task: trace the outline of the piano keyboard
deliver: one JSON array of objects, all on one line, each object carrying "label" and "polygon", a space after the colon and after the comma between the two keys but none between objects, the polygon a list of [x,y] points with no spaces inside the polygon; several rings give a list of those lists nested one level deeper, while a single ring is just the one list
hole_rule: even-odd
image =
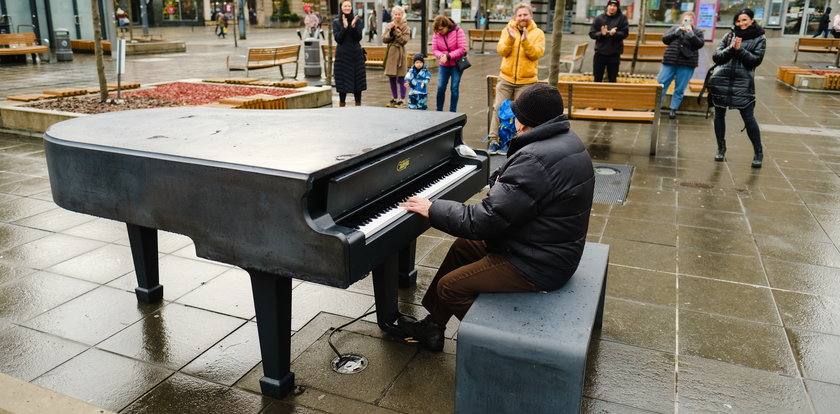
[{"label": "piano keyboard", "polygon": [[404,215],[409,213],[397,204],[411,196],[417,196],[425,198],[430,198],[452,184],[456,182],[478,168],[476,165],[465,165],[454,169],[432,181],[424,186],[418,191],[402,197],[396,202],[391,202],[377,213],[369,215],[362,223],[354,227],[369,237]]}]

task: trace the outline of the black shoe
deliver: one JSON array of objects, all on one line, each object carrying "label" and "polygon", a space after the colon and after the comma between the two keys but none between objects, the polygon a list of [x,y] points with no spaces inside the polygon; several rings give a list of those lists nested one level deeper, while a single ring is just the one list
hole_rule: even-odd
[{"label": "black shoe", "polygon": [[714,161],[719,162],[721,162],[725,160],[725,149],[720,149],[720,147],[714,157]]},{"label": "black shoe", "polygon": [[669,119],[675,119],[676,117],[676,113],[674,109],[670,109],[669,114]]},{"label": "black shoe", "polygon": [[419,341],[428,351],[439,352],[443,350],[444,342],[444,335],[445,327],[432,320],[431,316],[427,315],[423,320],[417,321],[405,316],[400,316],[397,322],[397,326],[405,335]]},{"label": "black shoe", "polygon": [[753,160],[751,164],[752,169],[753,168],[760,168],[762,167],[763,157],[763,152],[761,151],[757,151],[759,152],[756,152]]}]

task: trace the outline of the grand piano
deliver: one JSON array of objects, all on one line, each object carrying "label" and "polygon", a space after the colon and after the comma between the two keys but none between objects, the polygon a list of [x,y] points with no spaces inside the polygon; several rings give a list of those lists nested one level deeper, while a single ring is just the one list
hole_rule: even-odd
[{"label": "grand piano", "polygon": [[487,153],[462,148],[463,114],[366,107],[271,111],[187,107],[114,112],[69,120],[54,125],[45,132],[45,150],[54,201],[63,208],[126,223],[138,282],[136,297],[143,302],[162,301],[164,287],[159,283],[157,229],[182,234],[193,239],[198,257],[239,266],[249,272],[254,298],[264,373],[260,381],[262,394],[282,399],[295,385],[290,366],[292,278],[344,288],[372,273],[378,325],[384,330],[398,335],[397,285],[412,283],[415,239],[428,228],[428,221],[395,205],[410,195],[465,201],[485,186],[489,174]]}]

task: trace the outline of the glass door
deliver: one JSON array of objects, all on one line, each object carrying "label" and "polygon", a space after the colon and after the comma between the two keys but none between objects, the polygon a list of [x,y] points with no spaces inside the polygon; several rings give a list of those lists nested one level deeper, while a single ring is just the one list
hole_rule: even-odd
[{"label": "glass door", "polygon": [[806,4],[806,0],[790,0],[787,5],[784,21],[783,35],[792,35],[801,36],[802,26],[802,18],[805,13]]},{"label": "glass door", "polygon": [[806,36],[813,36],[817,31],[820,20],[825,11],[826,0],[810,0],[808,7],[806,10],[807,18],[803,35]]},{"label": "glass door", "polygon": [[827,0],[790,0],[787,5],[784,21],[783,35],[806,36],[815,34],[821,17],[824,12]]}]

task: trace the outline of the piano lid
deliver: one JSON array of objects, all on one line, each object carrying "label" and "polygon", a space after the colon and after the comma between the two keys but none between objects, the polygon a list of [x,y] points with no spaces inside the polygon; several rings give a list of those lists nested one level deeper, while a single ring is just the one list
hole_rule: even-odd
[{"label": "piano lid", "polygon": [[463,124],[467,118],[462,114],[446,112],[399,110],[375,107],[354,107],[294,110],[252,110],[197,107],[179,107],[123,111],[80,117],[55,124],[46,131],[44,138],[61,145],[77,146],[104,151],[141,154],[148,157],[181,158],[186,162],[246,169],[264,169],[308,175],[319,171],[323,173],[362,154],[377,156],[431,132]]}]

